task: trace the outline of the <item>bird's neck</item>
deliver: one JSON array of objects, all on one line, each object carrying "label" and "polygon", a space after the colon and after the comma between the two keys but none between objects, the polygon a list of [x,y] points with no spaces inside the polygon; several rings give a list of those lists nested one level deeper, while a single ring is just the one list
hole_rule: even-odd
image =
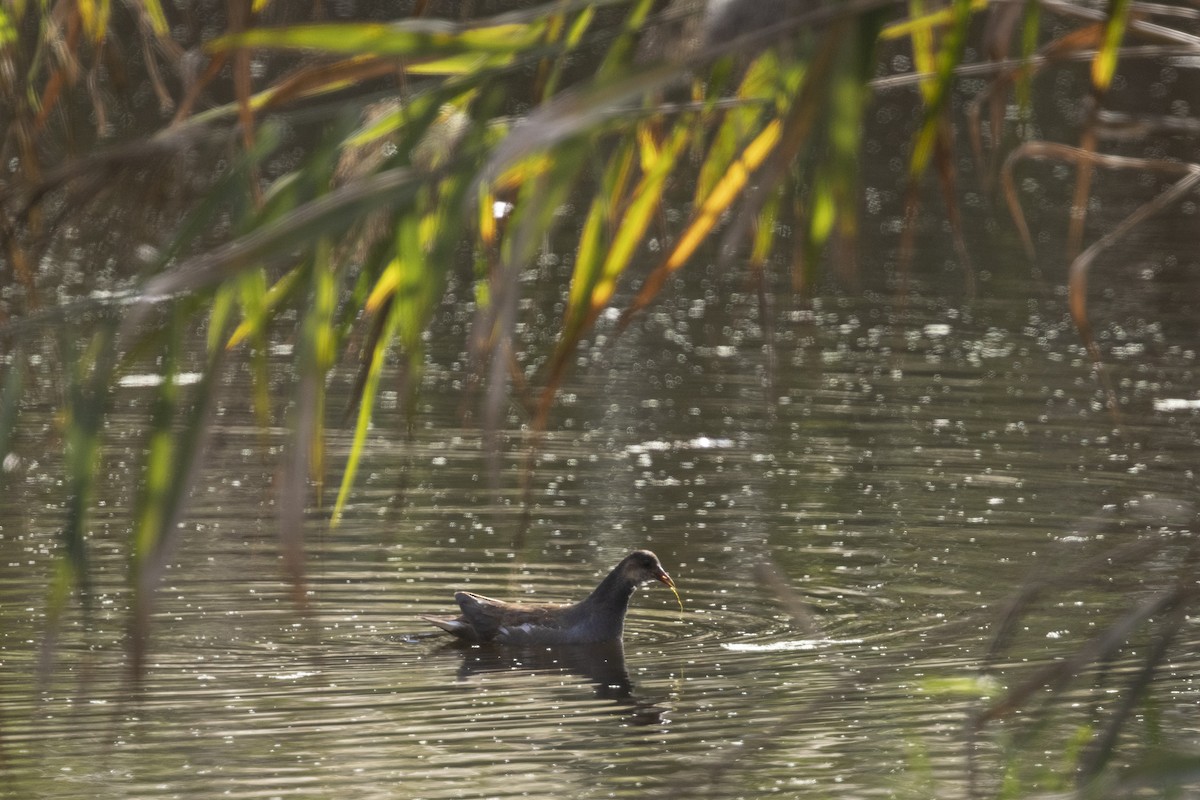
[{"label": "bird's neck", "polygon": [[617,569],[610,573],[582,603],[592,606],[623,611],[628,606],[629,600],[636,586],[621,574]]},{"label": "bird's neck", "polygon": [[636,585],[615,571],[607,576],[587,598],[577,604],[576,611],[582,621],[591,627],[590,636],[597,641],[621,638],[625,614]]}]

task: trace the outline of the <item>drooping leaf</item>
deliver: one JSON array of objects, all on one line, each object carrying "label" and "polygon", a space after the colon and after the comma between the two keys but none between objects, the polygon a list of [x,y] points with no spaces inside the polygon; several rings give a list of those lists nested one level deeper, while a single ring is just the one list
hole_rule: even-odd
[{"label": "drooping leaf", "polygon": [[909,175],[914,180],[925,172],[934,154],[935,139],[940,135],[943,114],[949,98],[954,79],[954,70],[962,60],[973,11],[971,0],[951,0],[951,25],[935,53],[933,43],[928,40],[928,31],[914,32],[914,55],[920,52],[918,59],[922,72],[931,72],[931,78],[922,82],[921,87],[926,105],[923,124],[914,142],[910,159]]},{"label": "drooping leaf", "polygon": [[217,379],[226,349],[217,347],[208,352],[201,376],[186,402],[179,387],[180,353],[194,304],[176,302],[169,310],[168,329],[158,337],[165,345],[142,471],[141,491],[135,511],[132,544],[133,617],[131,624],[131,670],[135,678],[140,678],[144,672],[156,592],[162,576],[175,553],[182,530],[180,523],[187,500],[199,474],[211,425]]},{"label": "drooping leaf", "polygon": [[[564,328],[551,361],[535,424],[540,429],[543,425],[570,356],[584,332],[609,303],[619,278],[628,266],[654,215],[659,211],[666,182],[690,139],[692,128],[686,121],[681,121],[660,148],[644,142],[641,148],[643,175],[632,193],[629,204],[614,232],[600,267],[596,268],[602,247],[599,238],[600,219],[604,213],[603,205],[594,205],[581,238],[579,263],[572,284],[569,309],[566,313]],[[616,180],[625,170],[619,157],[609,172],[610,181]]]},{"label": "drooping leaf", "polygon": [[208,49],[215,52],[238,48],[273,49],[303,49],[343,54],[402,56],[410,58],[431,57],[442,58],[462,54],[497,54],[518,52],[536,43],[543,31],[542,24],[516,24],[508,23],[467,25],[441,20],[410,18],[390,23],[342,23],[314,24],[275,28],[257,28],[221,37],[208,44]]},{"label": "drooping leaf", "polygon": [[85,30],[92,42],[99,43],[106,37],[111,11],[111,0],[78,0],[78,8]]},{"label": "drooping leaf", "polygon": [[13,18],[5,8],[0,7],[0,49],[6,46],[17,40],[18,32]]},{"label": "drooping leaf", "polygon": [[358,400],[358,411],[351,445],[331,517],[331,526],[339,523],[353,486],[359,464],[363,456],[367,434],[369,430],[380,379],[385,362],[386,355],[399,327],[400,312],[395,305],[387,304],[378,311],[387,315],[381,327],[381,333],[371,341],[367,367],[362,391]]},{"label": "drooping leaf", "polygon": [[694,202],[700,204],[710,195],[716,183],[737,156],[738,150],[755,133],[757,120],[763,115],[762,102],[774,96],[776,83],[780,78],[780,66],[777,54],[773,51],[766,51],[750,64],[735,96],[747,103],[725,111],[721,125],[717,128],[698,176]]},{"label": "drooping leaf", "polygon": [[423,183],[421,177],[406,169],[398,168],[379,173],[347,185],[303,205],[279,219],[214,250],[186,259],[173,268],[149,280],[143,292],[147,300],[208,287],[246,269],[277,261],[300,245],[311,245],[325,233],[341,234],[364,212],[385,201],[397,202],[414,195]]},{"label": "drooping leaf", "polygon": [[[1027,0],[1024,7],[1021,42],[1021,59],[1027,62],[1032,59],[1037,50],[1039,33],[1041,24],[1041,5],[1035,0]],[[1033,73],[1031,69],[1021,69],[1015,83],[1015,95],[1023,120],[1030,115],[1032,103],[1032,83]],[[998,135],[993,133],[994,138]]]},{"label": "drooping leaf", "polygon": [[17,350],[10,354],[3,385],[0,389],[0,463],[8,456],[13,433],[15,429],[20,407],[20,401],[23,389],[23,366],[20,361],[21,351]]},{"label": "drooping leaf", "polygon": [[[935,28],[942,28],[952,23],[958,12],[949,6],[932,11],[925,11],[923,5],[914,7],[911,3],[910,8],[913,12],[910,17],[902,21],[886,25],[880,32],[880,38],[884,40],[892,40],[920,33],[926,33]],[[975,12],[985,11],[988,6],[990,0],[971,0],[971,10]]]},{"label": "drooping leaf", "polygon": [[690,139],[691,126],[681,121],[660,150],[652,155],[643,149],[643,177],[633,192],[630,204],[609,247],[599,280],[591,291],[590,314],[595,315],[606,306],[615,288],[616,281],[629,264],[631,258],[647,229],[654,213],[659,209],[664,187],[676,164],[679,156]]},{"label": "drooping leaf", "polygon": [[648,305],[661,288],[668,275],[683,266],[712,231],[721,217],[739,197],[750,176],[764,161],[780,142],[782,123],[776,119],[769,122],[730,166],[701,206],[667,258],[649,276],[625,314],[628,315]]},{"label": "drooping leaf", "polygon": [[160,0],[139,0],[150,22],[152,30],[156,36],[162,37],[166,37],[170,34],[168,23],[164,12]]},{"label": "drooping leaf", "polygon": [[633,164],[635,149],[627,140],[611,158],[582,229],[568,293],[567,307],[564,312],[562,339],[573,339],[586,323],[595,287],[600,279],[606,244],[604,237],[610,224],[615,226],[619,209],[625,201],[625,182]]},{"label": "drooping leaf", "polygon": [[669,64],[649,68],[610,82],[562,93],[513,126],[504,140],[493,150],[481,173],[481,182],[493,181],[517,163],[596,128],[628,111],[628,103],[646,93],[681,79],[685,72],[677,65]]},{"label": "drooping leaf", "polygon": [[631,8],[624,21],[622,29],[609,48],[602,63],[597,72],[598,82],[603,83],[622,73],[632,53],[643,24],[654,5],[653,0],[636,0],[636,4]]},{"label": "drooping leaf", "polygon": [[1128,28],[1132,2],[1128,0],[1110,0],[1101,46],[1092,63],[1091,77],[1093,86],[1098,93],[1106,92],[1110,85],[1115,72],[1121,45],[1125,32]]},{"label": "drooping leaf", "polygon": [[243,310],[246,317],[236,328],[225,345],[227,349],[233,349],[247,339],[260,337],[267,324],[281,305],[296,289],[302,277],[302,270],[296,268],[286,273],[262,295],[261,300],[248,301],[243,293]]}]

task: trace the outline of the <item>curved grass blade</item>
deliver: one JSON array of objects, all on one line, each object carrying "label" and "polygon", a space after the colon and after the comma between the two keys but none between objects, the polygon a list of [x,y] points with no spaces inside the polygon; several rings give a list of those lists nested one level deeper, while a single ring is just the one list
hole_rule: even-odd
[{"label": "curved grass blade", "polygon": [[[713,192],[717,183],[737,156],[739,147],[749,140],[756,130],[756,122],[762,115],[762,108],[751,105],[733,107],[725,112],[724,118],[714,135],[707,154],[698,175],[694,203],[699,205]],[[784,77],[778,57],[774,50],[768,50],[750,64],[736,93],[736,98],[747,101],[768,99],[774,97],[776,86]]]},{"label": "curved grass blade", "polygon": [[942,116],[949,97],[955,69],[962,60],[966,45],[968,29],[973,16],[972,0],[953,0],[949,10],[952,14],[950,27],[940,47],[935,53],[927,31],[921,36],[914,35],[914,55],[919,69],[924,72],[931,72],[934,77],[921,83],[921,90],[926,102],[925,119],[914,143],[909,168],[910,179],[916,180],[924,173],[934,154],[935,140],[943,135]]},{"label": "curved grass blade", "polygon": [[67,325],[60,329],[60,349],[69,356],[65,372],[65,458],[67,494],[65,519],[60,534],[63,554],[51,585],[47,606],[47,622],[43,641],[41,662],[45,673],[49,671],[58,630],[72,590],[77,590],[85,615],[91,612],[91,592],[86,537],[100,448],[100,436],[104,413],[108,405],[108,388],[115,363],[114,332],[112,321],[108,321],[95,332],[86,350],[80,353],[69,337],[72,332]]},{"label": "curved grass blade", "polygon": [[615,289],[616,281],[628,265],[654,215],[660,208],[664,189],[682,151],[691,140],[693,133],[691,124],[685,121],[677,125],[672,135],[657,153],[652,154],[643,147],[643,177],[634,190],[630,203],[611,243],[598,281],[590,292],[588,315],[593,318],[606,306]]},{"label": "curved grass blade", "polygon": [[[935,48],[931,31],[923,28],[913,31],[914,59],[919,70],[933,76],[919,83],[925,104],[923,123],[914,140],[909,161],[908,184],[905,193],[905,221],[900,250],[901,271],[906,279],[915,249],[916,221],[920,203],[919,184],[930,164],[936,162],[944,201],[958,252],[968,278],[968,286],[973,287],[972,272],[967,259],[956,202],[952,136],[946,114],[956,69],[961,62],[966,49],[967,35],[974,11],[971,0],[952,0],[950,8],[950,26],[939,47]],[[912,0],[910,6],[918,13],[924,8],[923,0]]]},{"label": "curved grass blade", "polygon": [[100,43],[106,36],[111,14],[111,0],[78,0],[78,10],[86,32],[93,43]]},{"label": "curved grass blade", "polygon": [[[150,600],[142,595],[153,592],[154,580],[143,580],[143,573],[149,573],[156,564],[156,553],[166,540],[164,521],[169,512],[177,443],[173,426],[179,406],[180,388],[178,384],[181,325],[179,308],[174,308],[165,352],[162,356],[158,387],[149,411],[149,426],[145,460],[143,467],[141,492],[135,510],[131,554],[132,574],[137,596],[134,604],[140,609],[148,608]],[[134,633],[135,649],[135,674],[139,674],[149,615],[148,611],[139,614]]]},{"label": "curved grass blade", "polygon": [[1167,175],[1188,175],[1196,170],[1196,165],[1160,159],[1145,159],[1101,154],[1096,152],[1053,142],[1036,141],[1026,143],[1015,149],[1007,158],[1001,172],[1002,185],[1011,216],[1020,234],[1028,256],[1032,259],[1036,254],[1032,237],[1020,203],[1014,175],[1016,164],[1025,159],[1037,160],[1058,159],[1079,164],[1092,164],[1109,168],[1142,170]]},{"label": "curved grass blade", "polygon": [[[521,186],[509,226],[510,234],[502,240],[499,268],[492,275],[488,305],[479,307],[484,320],[476,325],[481,334],[475,343],[477,363],[483,363],[483,350],[490,359],[483,415],[485,438],[492,442],[499,428],[501,409],[505,407],[510,361],[512,333],[516,323],[519,294],[518,274],[521,266],[529,262],[554,222],[557,209],[566,201],[590,155],[589,143],[581,139],[566,144],[557,151],[557,157],[545,164],[545,171],[535,173]],[[498,463],[493,457],[491,468],[494,477],[498,473]],[[497,449],[491,446],[490,451],[494,455]]]},{"label": "curved grass blade", "polygon": [[597,72],[598,79],[602,82],[625,73],[625,69],[644,23],[654,4],[651,0],[637,0],[636,4],[625,19],[620,33],[606,52],[605,57]]},{"label": "curved grass blade", "polygon": [[341,233],[366,212],[385,202],[399,202],[412,198],[428,178],[405,168],[394,168],[351,183],[307,203],[262,227],[210,252],[186,259],[173,268],[147,281],[142,293],[143,302],[151,303],[178,293],[191,292],[206,288],[250,268],[272,263],[291,256],[296,248],[313,244],[323,235]]},{"label": "curved grass blade", "polygon": [[[733,252],[749,234],[764,205],[769,202],[788,176],[795,174],[794,165],[804,150],[815,152],[818,137],[813,135],[828,104],[829,89],[833,82],[830,78],[846,46],[847,38],[856,35],[875,42],[882,12],[877,10],[861,17],[843,19],[828,27],[821,40],[819,50],[802,71],[793,67],[787,73],[794,74],[799,82],[794,86],[790,77],[780,82],[776,103],[777,113],[782,124],[779,142],[764,158],[753,187],[744,193],[740,212],[726,231],[721,252]],[[807,268],[803,263],[805,236],[796,239],[796,252],[800,255],[793,269],[793,282],[800,282]],[[799,211],[804,210],[798,197],[794,200]],[[628,323],[628,315],[622,318],[621,327]]]},{"label": "curved grass blade", "polygon": [[1188,603],[1180,602],[1169,610],[1165,619],[1154,634],[1141,668],[1120,693],[1120,698],[1107,724],[1098,737],[1091,742],[1079,760],[1079,781],[1082,785],[1098,777],[1114,757],[1120,735],[1149,689],[1155,675],[1160,669],[1188,616]]},{"label": "curved grass blade", "polygon": [[1132,4],[1131,0],[1110,0],[1100,48],[1092,64],[1091,77],[1094,90],[1102,94],[1108,90],[1114,76],[1122,42],[1125,33],[1129,26],[1129,20]]},{"label": "curved grass blade", "polygon": [[336,357],[336,331],[333,323],[338,297],[338,284],[330,257],[333,246],[327,238],[318,242],[315,254],[304,266],[302,272],[309,284],[306,307],[303,313],[298,345],[295,350],[296,398],[291,419],[291,438],[281,463],[279,495],[279,534],[285,576],[292,586],[293,600],[298,607],[305,608],[307,601],[304,549],[305,512],[309,504],[308,479],[313,477],[317,486],[316,498],[320,504],[324,440],[325,378]]},{"label": "curved grass blade", "polygon": [[0,48],[3,48],[16,41],[18,37],[18,31],[14,22],[13,18],[6,9],[0,6]]},{"label": "curved grass blade", "polygon": [[[268,345],[265,334],[266,320],[269,314],[271,293],[276,287],[267,288],[265,271],[259,270],[246,273],[235,280],[234,285],[229,287],[232,302],[234,293],[242,310],[243,320],[224,346],[231,350],[240,330],[251,336],[253,346],[249,356],[252,381],[252,397],[255,414],[261,428],[266,429],[270,424],[271,419],[267,354]],[[227,330],[223,320],[215,320],[209,327],[209,349],[223,345],[216,338]],[[246,325],[249,320],[255,320],[253,325]]]},{"label": "curved grass blade", "polygon": [[1008,716],[1019,709],[1034,693],[1045,687],[1057,691],[1084,670],[1109,657],[1126,643],[1137,627],[1152,618],[1160,615],[1176,606],[1184,596],[1186,591],[1177,587],[1156,595],[1126,613],[1108,627],[1085,642],[1083,646],[1069,657],[1046,665],[1034,671],[1032,675],[1010,689],[1005,695],[982,712],[975,722],[981,726],[988,722]]},{"label": "curved grass blade", "polygon": [[312,372],[308,398],[313,404],[308,445],[310,453],[310,476],[316,487],[315,496],[318,506],[322,505],[323,496],[326,389],[326,376],[336,362],[340,339],[335,317],[340,293],[340,283],[336,277],[336,265],[332,262],[333,244],[327,239],[323,239],[317,245],[312,271],[311,305],[305,314],[303,333],[304,345],[300,367]]},{"label": "curved grass blade", "polygon": [[7,457],[13,433],[19,413],[21,396],[23,392],[23,376],[24,368],[21,362],[22,352],[18,349],[10,354],[7,366],[7,372],[0,393],[0,461]]},{"label": "curved grass blade", "polygon": [[377,394],[387,351],[399,328],[399,314],[397,306],[390,303],[380,310],[385,316],[378,335],[373,338],[358,405],[358,411],[352,443],[331,518],[331,525],[335,527],[339,523],[355,479],[358,466],[361,460]]},{"label": "curved grass blade", "polygon": [[632,142],[626,140],[610,160],[606,173],[594,198],[581,234],[570,285],[560,341],[574,339],[587,324],[593,292],[601,277],[604,260],[604,246],[603,237],[608,225],[615,225],[620,206],[625,202],[626,183],[632,170],[635,151]]},{"label": "curved grass blade", "polygon": [[851,279],[858,269],[853,257],[858,221],[859,158],[865,110],[870,98],[869,80],[875,65],[873,56],[881,22],[877,15],[860,19],[855,31],[849,35],[832,68],[824,135],[828,145],[828,154],[817,167],[811,202],[810,224],[804,243],[804,263],[813,265],[835,233],[840,247],[840,269]]},{"label": "curved grass blade", "polygon": [[[1034,0],[1027,0],[1024,7],[1021,43],[1021,58],[1023,62],[1031,64],[1036,53],[1041,20],[1041,6]],[[1015,95],[1021,117],[1027,124],[1032,108],[1033,68],[1022,68],[1018,73],[1015,83]],[[1000,115],[1001,109],[997,108],[996,117]],[[995,124],[995,129],[999,131],[999,124]],[[993,137],[998,138],[994,132]]]},{"label": "curved grass blade", "polygon": [[[408,387],[406,409],[411,416],[415,405],[413,400],[423,374],[425,346],[423,337],[445,288],[448,266],[452,260],[452,250],[461,238],[461,215],[456,212],[461,207],[467,184],[465,176],[451,176],[440,182],[435,191],[422,192],[417,207],[402,215],[397,221],[393,256],[366,298],[363,306],[367,312],[382,316],[370,342],[358,405],[358,414],[353,441],[330,522],[335,526],[340,520],[350,493],[363,452],[386,353],[392,341],[398,339],[407,357],[406,383]],[[422,214],[419,207],[431,209]]]},{"label": "curved grass blade", "polygon": [[1153,200],[1142,205],[1072,261],[1068,274],[1068,299],[1072,318],[1099,373],[1111,413],[1117,415],[1119,407],[1115,391],[1107,371],[1103,369],[1101,356],[1087,312],[1087,279],[1090,268],[1098,254],[1122,239],[1138,225],[1195,190],[1200,184],[1200,165],[1191,165],[1191,171],[1165,191],[1156,196]]},{"label": "curved grass blade", "polygon": [[771,121],[745,149],[737,160],[733,162],[701,206],[694,219],[667,258],[649,275],[636,296],[622,315],[618,327],[622,330],[633,315],[650,304],[664,285],[669,275],[687,263],[700,244],[713,230],[721,218],[739,198],[752,173],[759,168],[780,142],[784,123],[777,119]]},{"label": "curved grass blade", "polygon": [[142,8],[146,16],[155,35],[161,38],[167,38],[170,34],[169,26],[161,4],[160,0],[138,0],[138,3]]},{"label": "curved grass blade", "polygon": [[513,126],[509,134],[492,152],[480,175],[480,182],[490,183],[508,170],[511,165],[523,161],[568,139],[572,139],[628,112],[628,104],[650,91],[663,87],[683,78],[686,74],[680,66],[669,64],[643,70],[634,75],[581,90],[566,91]]},{"label": "curved grass blade", "polygon": [[462,54],[493,54],[518,53],[538,43],[544,33],[544,24],[537,21],[529,23],[502,23],[459,24],[443,20],[421,19],[406,19],[391,23],[337,23],[301,25],[279,28],[258,28],[223,36],[209,43],[208,49],[213,52],[242,48],[271,49],[300,49],[357,55],[401,56],[409,58],[446,57]]},{"label": "curved grass blade", "polygon": [[[662,197],[667,181],[694,132],[689,121],[679,121],[669,139],[660,148],[645,141],[641,147],[644,175],[633,191],[629,205],[622,218],[602,264],[598,270],[595,265],[599,262],[599,220],[604,210],[601,205],[594,205],[580,243],[580,273],[573,276],[566,322],[551,362],[535,420],[535,428],[542,429],[569,360],[584,332],[609,303],[619,278],[628,266],[651,221],[661,208]],[[627,170],[619,158],[608,176],[614,182]],[[643,138],[649,139],[647,131],[643,128]]]},{"label": "curved grass blade", "polygon": [[[910,3],[910,8],[914,9],[914,13],[907,19],[884,26],[880,33],[881,40],[892,40],[905,37],[924,35],[932,29],[944,27],[953,23],[958,11],[951,7],[941,8],[935,11],[925,12],[922,4],[918,6]],[[971,10],[977,12],[986,10],[989,5],[989,0],[971,0]],[[932,71],[919,68],[918,71]]]},{"label": "curved grass blade", "polygon": [[172,317],[161,382],[153,411],[147,458],[143,470],[144,482],[136,516],[133,538],[133,568],[134,606],[130,628],[131,672],[136,681],[144,675],[156,591],[162,575],[174,554],[182,528],[180,522],[187,498],[198,476],[211,426],[215,395],[215,383],[225,351],[221,346],[210,351],[200,380],[195,387],[190,405],[185,409],[177,386],[178,350],[185,331],[188,311],[178,304],[171,310]]},{"label": "curved grass blade", "polygon": [[539,70],[540,75],[538,92],[534,93],[539,102],[543,98],[552,96],[556,93],[564,69],[569,65],[569,54],[581,45],[584,35],[595,19],[596,9],[590,6],[584,8],[568,26],[566,22],[567,13],[563,11],[553,15],[547,31],[547,41],[552,42],[561,38],[563,42],[563,51],[551,64],[544,61]]},{"label": "curved grass blade", "polygon": [[[303,270],[295,268],[286,273],[258,298],[249,298],[243,293],[242,304],[245,317],[230,336],[225,345],[227,349],[233,349],[248,339],[261,339],[269,321],[273,319],[278,308],[295,292],[303,276]],[[260,272],[249,275],[264,275]]]}]

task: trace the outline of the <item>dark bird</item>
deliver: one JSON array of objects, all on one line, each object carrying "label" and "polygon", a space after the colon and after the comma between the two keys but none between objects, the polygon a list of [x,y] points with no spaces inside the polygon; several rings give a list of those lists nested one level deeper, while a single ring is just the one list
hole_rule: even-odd
[{"label": "dark bird", "polygon": [[422,618],[467,642],[496,642],[504,644],[593,644],[620,640],[629,600],[635,588],[652,579],[667,584],[678,595],[674,582],[663,568],[655,554],[646,550],[637,550],[628,555],[607,575],[590,595],[581,601],[570,605],[517,604],[493,599],[465,591],[456,592],[454,596],[463,613],[456,619],[424,617]]}]

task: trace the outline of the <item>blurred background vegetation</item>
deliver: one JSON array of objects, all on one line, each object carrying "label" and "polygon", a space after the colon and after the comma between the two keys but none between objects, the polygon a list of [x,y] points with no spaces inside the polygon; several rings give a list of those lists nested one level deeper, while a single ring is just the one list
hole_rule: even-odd
[{"label": "blurred background vegetation", "polygon": [[[769,332],[781,286],[798,306],[818,284],[881,285],[878,276],[861,274],[857,249],[864,206],[863,147],[882,138],[894,148],[887,192],[904,208],[884,286],[900,295],[923,240],[948,238],[955,254],[952,284],[967,298],[981,291],[964,231],[971,224],[1045,262],[1048,279],[1069,286],[1072,318],[1099,365],[1086,311],[1089,268],[1109,247],[1147,219],[1184,201],[1200,179],[1194,158],[1196,75],[1184,70],[1146,95],[1165,66],[1200,55],[1195,9],[1115,0],[1105,5],[1033,0],[790,2],[606,0],[602,2],[361,3],[351,14],[335,3],[29,0],[0,6],[0,105],[4,119],[0,275],[0,454],[15,437],[36,436],[63,453],[67,504],[57,571],[48,592],[47,660],[53,653],[56,626],[71,605],[89,608],[89,530],[115,387],[135,376],[155,375],[156,396],[137,423],[144,435],[141,462],[127,465],[135,512],[128,536],[132,673],[143,672],[155,595],[204,457],[223,371],[252,370],[256,416],[263,429],[286,428],[275,485],[283,566],[303,605],[306,511],[315,507],[334,526],[351,495],[387,363],[402,364],[401,398],[410,426],[416,416],[430,322],[448,300],[461,314],[472,379],[463,386],[461,415],[482,428],[491,451],[536,452],[581,347],[603,316],[619,335],[700,252],[745,275]],[[1147,198],[1101,232],[1088,228],[1097,172],[1135,170],[1150,186]],[[1066,202],[1030,203],[1020,188],[1022,166],[1036,159],[1071,168],[1073,189]],[[1130,620],[1195,602],[1186,584],[1195,559],[1189,547],[1179,583]],[[347,458],[331,459],[324,448],[326,428],[346,421],[355,431]],[[911,92],[913,113],[886,117],[872,112],[882,92]],[[23,430],[21,409],[34,404],[56,409],[54,431]],[[572,254],[567,281],[546,281],[538,260],[549,251]],[[1039,235],[1049,225],[1066,231],[1066,252],[1038,253]],[[326,391],[334,380],[353,384],[351,404],[330,408]],[[270,374],[267,354],[292,353],[290,374]],[[520,439],[502,434],[507,414],[524,419]],[[526,490],[538,481],[530,458],[520,480]],[[1138,143],[1147,136],[1165,137],[1152,153]],[[1114,90],[1147,103],[1110,103]]]}]

